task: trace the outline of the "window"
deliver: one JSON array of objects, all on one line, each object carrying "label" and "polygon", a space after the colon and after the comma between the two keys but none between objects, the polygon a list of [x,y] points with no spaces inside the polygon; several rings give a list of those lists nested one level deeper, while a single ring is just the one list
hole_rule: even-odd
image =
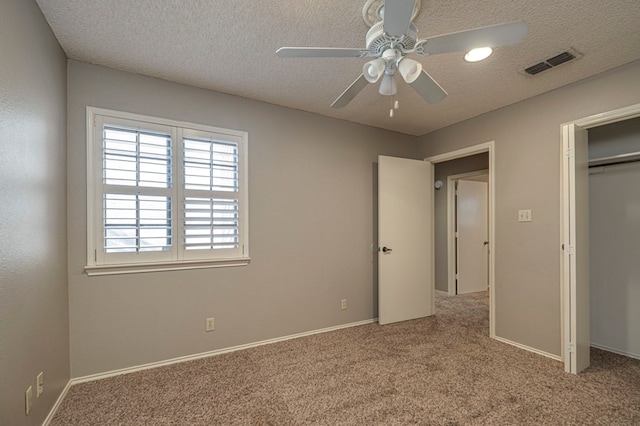
[{"label": "window", "polygon": [[99,109],[89,107],[87,111],[88,135],[88,258],[86,270],[89,275],[244,265],[248,264],[247,133]]}]

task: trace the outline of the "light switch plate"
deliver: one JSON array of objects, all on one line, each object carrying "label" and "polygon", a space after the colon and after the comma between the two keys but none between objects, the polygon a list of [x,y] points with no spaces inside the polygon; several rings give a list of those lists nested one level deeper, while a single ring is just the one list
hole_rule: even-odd
[{"label": "light switch plate", "polygon": [[532,220],[532,213],[530,209],[526,209],[524,210],[519,210],[518,213],[518,221],[521,222],[531,222]]},{"label": "light switch plate", "polygon": [[38,399],[43,392],[44,390],[44,379],[43,372],[41,372],[37,375],[36,380],[36,396]]}]

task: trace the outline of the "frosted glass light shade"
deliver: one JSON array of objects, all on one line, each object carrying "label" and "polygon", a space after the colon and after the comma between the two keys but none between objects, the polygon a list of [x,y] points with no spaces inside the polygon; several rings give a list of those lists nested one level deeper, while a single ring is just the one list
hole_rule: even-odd
[{"label": "frosted glass light shade", "polygon": [[404,80],[409,84],[413,83],[420,75],[422,71],[422,64],[414,60],[407,58],[403,58],[398,65],[398,69]]},{"label": "frosted glass light shade", "polygon": [[390,96],[396,94],[397,92],[396,82],[393,75],[384,75],[380,84],[379,93],[383,95]]},{"label": "frosted glass light shade", "polygon": [[363,73],[367,82],[374,83],[378,81],[384,72],[386,67],[386,63],[383,58],[378,58],[368,62],[364,64],[363,69]]}]

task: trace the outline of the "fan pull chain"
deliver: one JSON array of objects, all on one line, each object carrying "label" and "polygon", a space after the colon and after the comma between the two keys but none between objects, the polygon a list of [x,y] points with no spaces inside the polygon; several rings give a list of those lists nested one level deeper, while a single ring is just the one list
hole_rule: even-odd
[{"label": "fan pull chain", "polygon": [[391,107],[389,113],[390,118],[393,118],[395,113],[394,110],[398,110],[399,108],[399,103],[397,99],[395,99],[395,95],[393,95],[391,99]]}]

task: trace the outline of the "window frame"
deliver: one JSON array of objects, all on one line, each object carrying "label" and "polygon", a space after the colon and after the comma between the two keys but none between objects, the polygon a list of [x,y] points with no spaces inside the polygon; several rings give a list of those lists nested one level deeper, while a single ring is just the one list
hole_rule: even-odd
[{"label": "window frame", "polygon": [[[233,130],[198,124],[88,106],[86,110],[87,138],[87,263],[84,270],[89,276],[236,266],[249,265],[248,192],[248,132]],[[158,131],[171,134],[171,188],[158,191],[145,187],[144,191],[137,192],[134,185],[123,193],[146,195],[150,192],[160,192],[169,193],[171,197],[171,249],[163,251],[120,253],[106,253],[104,249],[104,231],[103,202],[104,188],[110,186],[103,182],[103,124],[126,127],[132,129]],[[183,138],[193,134],[208,136],[223,143],[232,143],[237,145],[238,171],[238,192],[229,192],[236,195],[238,206],[238,249],[185,250],[183,230],[184,224],[184,200],[194,191],[185,189],[183,155]]]}]

